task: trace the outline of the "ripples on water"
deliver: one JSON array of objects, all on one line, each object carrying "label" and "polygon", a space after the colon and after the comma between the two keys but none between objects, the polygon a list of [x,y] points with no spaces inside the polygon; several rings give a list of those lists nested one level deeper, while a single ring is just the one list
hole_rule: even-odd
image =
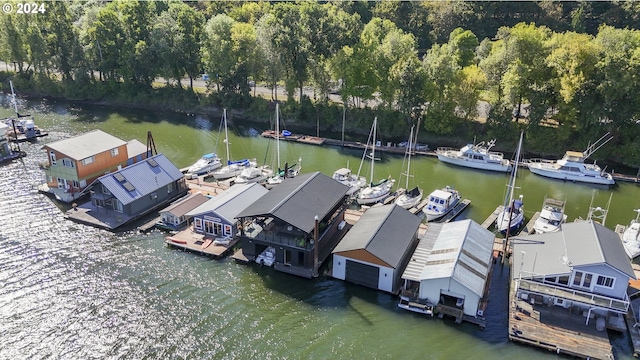
[{"label": "ripples on water", "polygon": [[[24,161],[0,166],[0,355],[0,359],[43,358],[216,358],[239,359],[292,358],[334,359],[339,358],[429,358],[433,359],[543,357],[548,353],[509,344],[506,338],[506,299],[508,268],[494,273],[494,283],[503,283],[492,294],[490,323],[484,332],[469,324],[459,325],[398,310],[396,297],[325,277],[309,280],[276,272],[271,269],[239,265],[229,259],[215,260],[165,247],[161,233],[145,235],[134,232],[112,233],[67,221],[55,203],[34,189],[43,179],[37,164],[47,159],[39,144],[25,144],[23,148],[30,154]],[[49,141],[66,136],[51,134]]]}]

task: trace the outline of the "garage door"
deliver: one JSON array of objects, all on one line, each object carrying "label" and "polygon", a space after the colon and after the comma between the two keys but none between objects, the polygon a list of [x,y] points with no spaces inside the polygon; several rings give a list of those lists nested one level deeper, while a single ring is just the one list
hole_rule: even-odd
[{"label": "garage door", "polygon": [[380,269],[377,267],[352,261],[347,259],[346,264],[346,276],[345,280],[353,283],[369,287],[374,289],[378,289],[378,285],[379,273]]}]

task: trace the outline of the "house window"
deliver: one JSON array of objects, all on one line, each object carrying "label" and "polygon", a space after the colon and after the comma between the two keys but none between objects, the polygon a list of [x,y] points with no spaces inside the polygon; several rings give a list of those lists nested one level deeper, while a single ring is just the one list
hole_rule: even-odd
[{"label": "house window", "polygon": [[62,159],[63,166],[73,168],[75,168],[75,164],[72,160],[68,159]]},{"label": "house window", "polygon": [[196,230],[202,230],[202,219],[200,218],[196,218],[195,221],[195,226]]},{"label": "house window", "polygon": [[107,187],[103,184],[102,185],[102,193],[107,195],[111,195],[111,193]]},{"label": "house window", "polygon": [[213,223],[214,228],[214,232],[212,232],[216,235],[222,235],[222,224],[218,223]]},{"label": "house window", "polygon": [[176,188],[176,186],[174,182],[172,182],[167,185],[168,194],[169,193],[173,192]]},{"label": "house window", "polygon": [[57,166],[56,156],[55,152],[51,151],[50,153],[51,165],[53,166]]},{"label": "house window", "polygon": [[569,276],[567,275],[562,275],[564,276],[559,276],[558,281],[559,284],[567,286],[569,282]]},{"label": "house window", "polygon": [[123,208],[123,204],[116,198],[114,198],[112,203],[113,209],[113,210],[121,213],[124,212]]},{"label": "house window", "polygon": [[79,181],[73,180],[72,181],[72,186],[76,188],[79,188],[80,186],[81,185],[77,182]]},{"label": "house window", "polygon": [[119,153],[119,152],[118,148],[115,148],[111,149],[111,156],[114,157],[118,155]]},{"label": "house window", "polygon": [[573,285],[575,287],[591,288],[591,283],[593,276],[593,274],[583,272],[579,271],[576,271],[574,276]]},{"label": "house window", "polygon": [[94,156],[90,156],[90,157],[83,159],[82,162],[83,165],[88,165],[94,162],[95,161],[95,157]]},{"label": "house window", "polygon": [[231,236],[232,234],[232,227],[229,225],[225,225],[224,228],[224,235],[227,236]]},{"label": "house window", "polygon": [[609,288],[613,288],[614,283],[615,279],[614,278],[600,275],[597,280],[597,285],[600,286]]}]

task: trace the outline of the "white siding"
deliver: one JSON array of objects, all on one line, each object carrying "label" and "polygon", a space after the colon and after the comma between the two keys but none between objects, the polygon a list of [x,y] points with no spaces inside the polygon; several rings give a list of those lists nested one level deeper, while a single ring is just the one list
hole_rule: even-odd
[{"label": "white siding", "polygon": [[334,254],[333,257],[333,266],[332,275],[333,277],[338,279],[345,280],[346,276],[346,258],[342,256]]},{"label": "white siding", "polygon": [[422,280],[420,284],[419,298],[424,299],[429,299],[432,303],[437,304],[440,300],[440,296],[441,292],[455,293],[465,299],[463,311],[465,315],[474,316],[475,318],[478,308],[480,297],[472,291],[458,282],[450,278],[440,278],[438,279],[434,279]]},{"label": "white siding", "polygon": [[379,267],[380,271],[379,277],[378,288],[380,290],[386,291],[391,293],[393,290],[393,281],[395,274],[392,268],[377,266],[379,265],[370,264],[373,266]]}]

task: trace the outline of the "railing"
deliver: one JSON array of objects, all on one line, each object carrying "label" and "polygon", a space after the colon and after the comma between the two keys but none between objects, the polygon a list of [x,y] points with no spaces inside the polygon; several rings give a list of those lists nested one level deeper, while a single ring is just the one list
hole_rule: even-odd
[{"label": "railing", "polygon": [[554,164],[557,162],[554,160],[552,160],[540,158],[531,158],[533,159],[527,159],[522,161],[525,163],[543,163],[550,164]]},{"label": "railing", "polygon": [[553,297],[560,298],[609,309],[618,312],[627,312],[630,302],[626,292],[623,300],[581,291],[577,290],[569,289],[551,285],[520,279],[519,282],[518,289]]}]

